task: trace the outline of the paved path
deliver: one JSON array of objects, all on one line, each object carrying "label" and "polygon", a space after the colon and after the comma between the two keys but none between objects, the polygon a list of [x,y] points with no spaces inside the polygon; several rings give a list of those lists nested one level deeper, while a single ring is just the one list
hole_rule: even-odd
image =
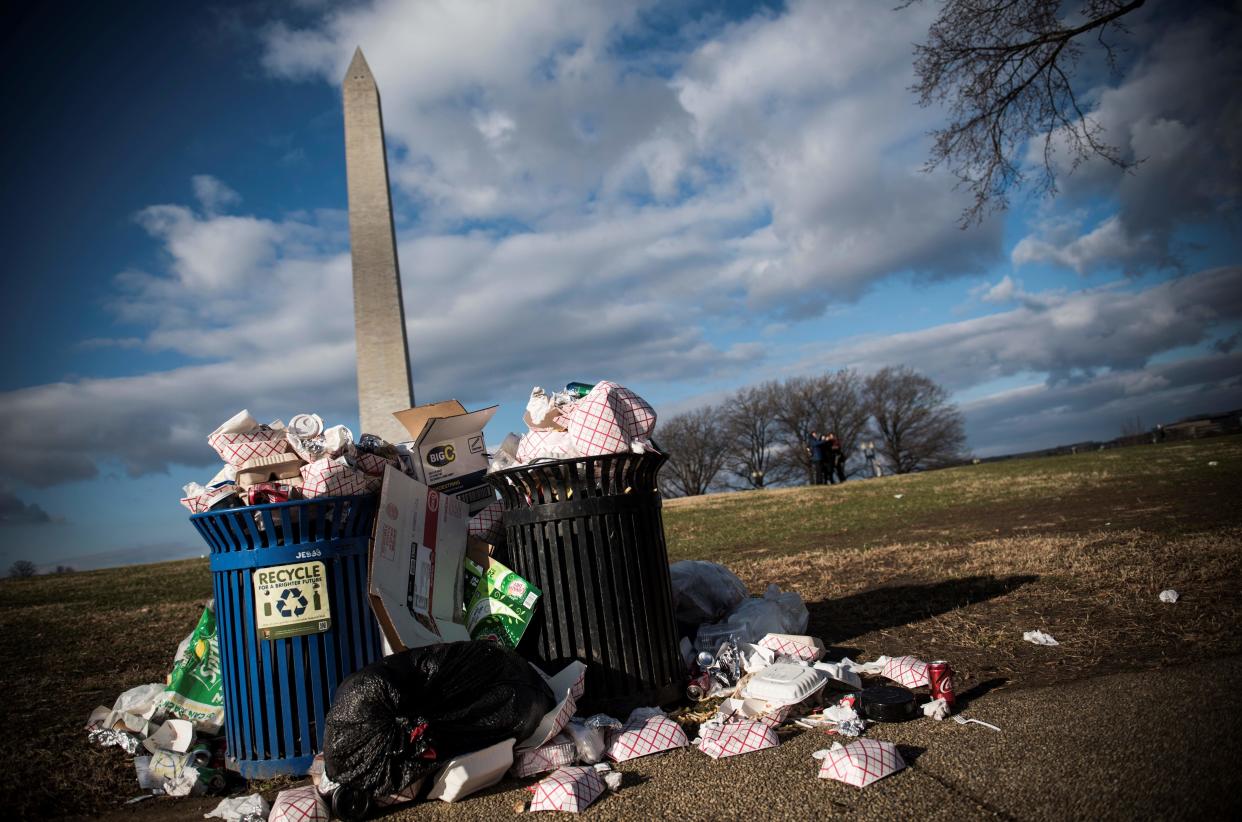
[{"label": "paved path", "polygon": [[[1226,658],[1187,667],[1108,676],[1050,688],[993,691],[978,698],[963,712],[1004,728],[1000,734],[979,726],[919,719],[900,725],[872,726],[867,736],[896,742],[911,761],[908,769],[861,790],[815,777],[818,765],[810,753],[831,744],[832,738],[810,730],[785,739],[777,749],[716,761],[688,749],[619,766],[626,778],[622,792],[600,799],[583,817],[596,820],[649,819],[710,820],[808,819],[835,816],[874,820],[1007,818],[1038,819],[1229,818],[1242,808],[1242,774],[1237,746],[1242,739],[1238,687],[1242,680],[1242,658]],[[386,817],[395,820],[490,820],[509,817],[524,791],[517,782],[508,782],[454,805],[430,801]],[[117,817],[198,818],[213,802],[160,802],[146,803]]]}]

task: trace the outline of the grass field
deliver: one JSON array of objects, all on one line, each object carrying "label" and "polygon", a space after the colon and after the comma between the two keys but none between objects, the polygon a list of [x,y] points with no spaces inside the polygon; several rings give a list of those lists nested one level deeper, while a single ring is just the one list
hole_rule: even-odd
[{"label": "grass field", "polygon": [[[801,592],[811,612],[810,632],[858,659],[888,653],[952,659],[965,689],[1017,688],[1242,653],[1238,628],[1242,605],[1242,438],[1235,437],[967,467],[929,474],[668,501],[664,517],[671,558],[709,558],[730,565],[757,594],[770,582]],[[130,760],[116,750],[88,746],[81,724],[96,705],[109,705],[126,687],[164,679],[177,643],[193,626],[212,589],[206,561],[188,561],[0,582],[0,684],[6,703],[0,797],[9,816],[22,818],[108,812],[138,793]],[[1020,638],[1023,630],[1044,629],[1064,643],[1053,660]],[[1156,594],[1169,586],[1184,595],[1175,608],[1158,602]]]}]

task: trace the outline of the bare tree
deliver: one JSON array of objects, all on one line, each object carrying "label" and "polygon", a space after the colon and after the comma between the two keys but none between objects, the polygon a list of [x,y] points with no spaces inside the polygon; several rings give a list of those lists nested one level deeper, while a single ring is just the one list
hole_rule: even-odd
[{"label": "bare tree", "polygon": [[[1116,69],[1117,45],[1114,36],[1129,34],[1122,18],[1143,6],[1146,0],[987,0],[946,0],[928,32],[927,43],[915,45],[916,92],[922,106],[945,102],[951,121],[932,133],[934,142],[926,169],[946,166],[975,198],[962,215],[963,226],[981,220],[985,214],[1007,208],[1009,188],[1024,181],[1020,155],[1028,140],[1043,135],[1043,169],[1035,191],[1055,195],[1056,183],[1052,161],[1057,139],[1069,149],[1072,168],[1094,156],[1125,169],[1134,165],[1103,140],[1102,127],[1085,113],[1073,86],[1074,73],[1083,53],[1084,36],[1091,35],[1101,48],[1110,68]],[[923,0],[904,0],[900,9]]]},{"label": "bare tree", "polygon": [[932,380],[904,366],[895,367],[889,366],[868,377],[865,384],[865,397],[881,442],[879,450],[898,474],[946,465],[960,459],[965,443],[964,423],[960,412],[948,400],[948,392]]},{"label": "bare tree", "polygon": [[795,474],[800,467],[808,482],[814,482],[814,469],[808,445],[811,432],[825,433],[825,415],[822,395],[818,389],[816,378],[794,377],[786,380],[780,385],[776,416],[780,438],[785,448],[785,454]]},{"label": "bare tree", "polygon": [[57,565],[54,571],[55,574],[63,574],[74,573],[75,569],[71,566],[63,565]]},{"label": "bare tree", "polygon": [[693,496],[705,493],[710,488],[725,464],[728,444],[717,418],[717,413],[714,408],[706,407],[698,410],[677,415],[662,424],[659,434],[659,444],[669,455],[669,462],[661,473],[661,483],[665,490],[675,495]]},{"label": "bare tree", "polygon": [[790,472],[790,466],[780,439],[779,427],[776,417],[781,389],[777,382],[770,382],[740,389],[723,403],[720,409],[720,420],[728,451],[726,465],[728,472],[737,478],[742,488],[759,488],[783,481]]},{"label": "bare tree", "polygon": [[32,562],[28,560],[18,560],[11,565],[8,574],[12,578],[26,578],[34,576],[37,570],[36,565]]}]

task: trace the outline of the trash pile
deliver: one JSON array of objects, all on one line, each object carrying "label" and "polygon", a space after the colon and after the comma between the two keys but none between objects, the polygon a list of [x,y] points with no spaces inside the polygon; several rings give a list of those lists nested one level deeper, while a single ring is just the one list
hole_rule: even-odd
[{"label": "trash pile", "polygon": [[[411,440],[393,444],[307,414],[263,425],[243,410],[207,437],[225,464],[208,484],[189,483],[181,503],[193,513],[380,491],[362,586],[349,592],[330,585],[331,547],[295,554],[302,546],[279,546],[281,558],[264,566],[261,554],[229,558],[241,592],[220,594],[226,646],[234,651],[243,631],[256,631],[264,659],[272,642],[295,639],[310,649],[301,664],[319,666],[314,634],[324,633],[324,644],[358,642],[359,623],[374,619],[387,648],[397,651],[351,673],[371,655],[336,671],[316,670],[332,697],[311,768],[311,784],[281,791],[270,805],[259,794],[226,798],[206,816],[228,820],[357,820],[391,806],[422,800],[459,801],[508,777],[530,781],[521,810],[580,812],[622,786],[616,763],[692,746],[713,760],[779,747],[781,727],[819,731],[848,741],[815,753],[819,776],[863,787],[905,767],[895,745],[862,737],[872,723],[947,718],[955,711],[954,673],[949,663],[902,656],[828,662],[823,641],[807,634],[808,610],[799,594],[771,585],[757,597],[728,568],[709,561],[680,561],[668,568],[689,707],[639,706],[623,717],[577,711],[588,684],[587,663],[576,660],[549,674],[517,650],[546,593],[492,556],[504,540],[503,510],[485,476],[538,462],[654,451],[655,412],[639,395],[611,381],[568,384],[563,392],[533,388],[524,412],[525,434],[509,434],[495,453],[487,454],[481,433],[496,407],[468,413],[455,399],[395,413]],[[92,743],[120,747],[133,758],[137,782],[146,795],[201,795],[226,789],[222,669],[214,608],[211,604],[176,653],[167,683],[138,686],[92,714],[86,727]],[[271,607],[260,595],[278,571],[290,587],[314,579],[314,594],[285,589],[276,607],[289,621],[276,633],[249,612]],[[271,675],[267,660],[244,663],[252,679]],[[295,667],[303,651],[272,645],[283,656]],[[353,626],[354,636],[332,633],[337,623]],[[1056,644],[1043,634],[1028,641]]]},{"label": "trash pile", "polygon": [[181,503],[192,513],[327,496],[346,496],[379,491],[386,465],[400,466],[399,448],[366,433],[355,441],[353,433],[343,425],[325,427],[320,415],[303,413],[294,416],[287,427],[280,419],[262,425],[244,409],[213,431],[206,439],[225,464],[207,484],[187,483]]},{"label": "trash pile", "polygon": [[167,682],[141,685],[120,694],[111,709],[103,705],[95,709],[85,723],[89,741],[102,746],[116,746],[133,757],[138,785],[144,792],[174,796],[201,795],[209,792],[218,793],[225,788],[225,741],[222,733],[224,714],[220,656],[213,603],[208,604],[194,630],[180,643]]}]

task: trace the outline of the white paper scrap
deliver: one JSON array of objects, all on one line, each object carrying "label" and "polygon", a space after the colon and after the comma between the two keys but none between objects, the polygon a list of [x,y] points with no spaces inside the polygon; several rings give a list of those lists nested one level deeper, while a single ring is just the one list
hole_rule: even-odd
[{"label": "white paper scrap", "polygon": [[1177,602],[1180,596],[1176,590],[1172,589],[1167,589],[1160,592],[1159,597],[1159,601],[1166,603],[1173,603]]},{"label": "white paper scrap", "polygon": [[1045,646],[1056,646],[1060,644],[1057,640],[1050,635],[1040,630],[1024,631],[1023,639],[1034,644]]}]

